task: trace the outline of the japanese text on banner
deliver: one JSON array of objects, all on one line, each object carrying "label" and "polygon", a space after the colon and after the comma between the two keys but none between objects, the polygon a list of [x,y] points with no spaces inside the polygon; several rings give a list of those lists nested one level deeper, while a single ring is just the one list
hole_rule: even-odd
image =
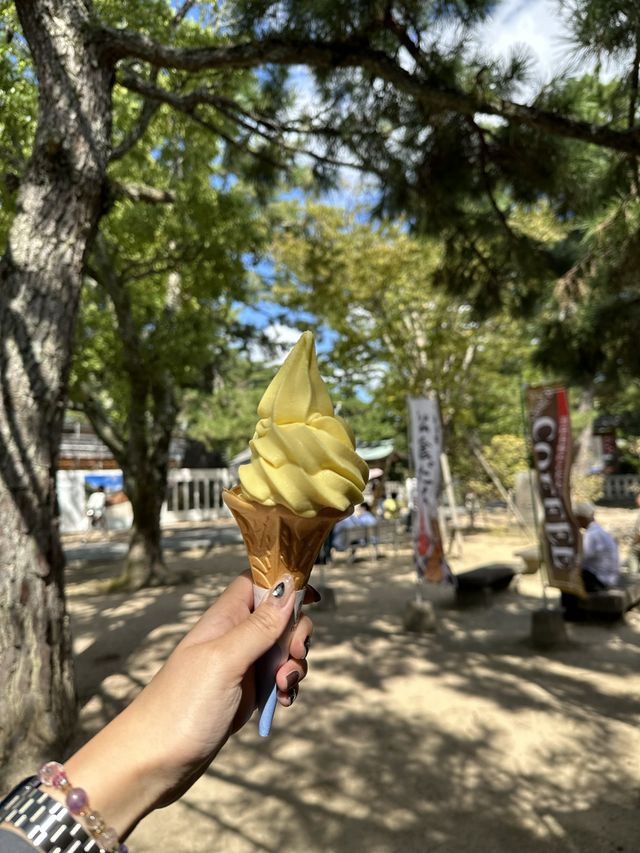
[{"label": "japanese text on banner", "polygon": [[441,425],[437,401],[429,399],[409,397],[408,402],[410,417],[411,447],[416,479],[416,517],[413,529],[415,565],[418,577],[437,582],[450,578],[450,571],[444,556],[438,520],[438,496],[440,484],[440,456],[442,445]]}]

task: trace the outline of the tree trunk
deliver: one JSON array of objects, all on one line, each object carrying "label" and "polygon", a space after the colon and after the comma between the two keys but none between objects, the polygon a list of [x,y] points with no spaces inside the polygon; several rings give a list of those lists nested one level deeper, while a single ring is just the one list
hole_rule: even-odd
[{"label": "tree trunk", "polygon": [[134,591],[145,586],[151,586],[169,583],[173,579],[164,561],[160,520],[161,507],[166,492],[167,468],[165,464],[145,465],[143,470],[133,480],[125,474],[126,489],[131,501],[133,514],[133,524],[128,553],[123,572],[118,584]]},{"label": "tree trunk", "polygon": [[76,716],[76,697],[71,652],[71,640],[63,587],[64,558],[59,537],[55,482],[73,334],[85,253],[100,215],[110,138],[112,71],[89,36],[87,5],[79,0],[15,0],[39,81],[39,117],[33,152],[20,186],[16,215],[0,267],[0,569],[0,766],[12,773],[46,755],[54,757],[71,732]]}]

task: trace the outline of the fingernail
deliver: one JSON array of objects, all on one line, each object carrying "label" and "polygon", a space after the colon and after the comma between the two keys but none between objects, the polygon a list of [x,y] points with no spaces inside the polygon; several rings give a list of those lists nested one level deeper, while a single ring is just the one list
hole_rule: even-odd
[{"label": "fingernail", "polygon": [[288,690],[288,692],[289,704],[292,705],[296,698],[298,694],[298,688],[295,686]]},{"label": "fingernail", "polygon": [[307,636],[305,639],[303,644],[305,649],[305,659],[308,654],[311,646],[311,636]]},{"label": "fingernail", "polygon": [[294,581],[292,575],[284,575],[271,591],[271,593],[269,597],[273,604],[279,606],[283,606],[286,602],[294,589]]},{"label": "fingernail", "polygon": [[317,603],[321,601],[322,600],[322,596],[318,590],[310,585],[308,585],[308,586],[313,596],[313,600],[309,603]]},{"label": "fingernail", "polygon": [[299,674],[296,670],[288,674],[286,678],[287,687],[289,691],[298,683],[299,679]]}]

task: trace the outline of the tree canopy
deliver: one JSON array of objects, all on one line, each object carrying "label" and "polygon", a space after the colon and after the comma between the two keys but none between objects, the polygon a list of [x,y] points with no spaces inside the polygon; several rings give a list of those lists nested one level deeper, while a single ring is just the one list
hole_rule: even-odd
[{"label": "tree canopy", "polygon": [[[394,419],[392,435],[404,437],[406,430],[406,396],[432,395],[438,399],[449,449],[467,456],[469,435],[481,441],[492,431],[520,432],[519,385],[532,376],[531,358],[532,346],[526,327],[513,321],[505,312],[479,323],[468,303],[451,297],[435,285],[436,272],[443,262],[443,242],[411,236],[404,224],[374,223],[332,207],[310,203],[303,207],[290,203],[281,208],[280,229],[272,247],[278,268],[272,297],[290,309],[306,312],[333,331],[329,354],[340,399],[353,400],[356,391],[369,397],[370,420],[389,424]],[[350,415],[348,402],[344,402],[344,414]]]}]

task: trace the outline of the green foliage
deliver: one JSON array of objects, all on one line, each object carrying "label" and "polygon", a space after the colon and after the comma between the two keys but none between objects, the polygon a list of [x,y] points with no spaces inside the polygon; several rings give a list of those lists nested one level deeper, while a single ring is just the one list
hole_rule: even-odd
[{"label": "green foliage", "polygon": [[[522,434],[495,434],[490,439],[481,449],[482,455],[506,491],[515,488],[516,473],[528,470],[528,454],[525,440]],[[465,466],[459,474],[460,478],[466,482],[466,487],[474,492],[481,500],[502,499],[502,496],[492,479],[476,459],[473,464]]]},{"label": "green foliage", "polygon": [[[238,322],[238,307],[243,300],[252,298],[252,281],[247,272],[247,261],[258,256],[266,236],[266,227],[250,187],[238,180],[229,181],[220,160],[221,142],[205,128],[194,127],[188,118],[162,107],[155,113],[142,141],[111,167],[110,176],[116,186],[145,186],[162,189],[168,196],[164,203],[148,204],[117,196],[101,224],[100,235],[88,263],[88,280],[83,291],[71,387],[71,403],[85,409],[98,429],[98,417],[124,448],[144,440],[151,455],[162,431],[158,426],[170,416],[174,420],[188,389],[208,390],[235,359],[234,341],[244,341],[251,331]],[[133,96],[121,94],[115,113],[126,123],[136,113]],[[142,406],[148,414],[144,420],[132,414]]]},{"label": "green foliage", "polygon": [[573,472],[571,482],[571,500],[573,504],[583,501],[593,503],[599,499],[603,493],[603,477],[599,475],[590,475],[578,474]]},{"label": "green foliage", "polygon": [[37,112],[37,91],[31,71],[31,60],[26,44],[21,36],[13,4],[4,0],[0,4],[0,254],[4,252],[9,228],[15,213],[15,190],[29,154],[35,129],[35,120]]},{"label": "green foliage", "polygon": [[216,377],[213,391],[208,394],[189,393],[186,397],[183,418],[187,433],[213,450],[218,451],[228,460],[245,449],[254,432],[257,419],[257,408],[262,394],[275,373],[275,369],[257,364],[238,351],[228,367]]},{"label": "green foliage", "polygon": [[607,58],[626,59],[631,52],[637,49],[640,26],[640,10],[635,0],[564,0],[563,5],[567,18],[571,22],[576,48],[601,60]]},{"label": "green foliage", "polygon": [[[247,294],[243,257],[258,250],[267,230],[248,210],[248,203],[267,200],[278,178],[292,166],[289,148],[303,142],[309,129],[320,131],[313,150],[324,153],[309,171],[317,186],[331,180],[333,159],[347,158],[376,177],[377,231],[323,212],[289,223],[299,248],[286,241],[286,220],[280,247],[294,276],[279,292],[285,304],[311,311],[339,333],[330,359],[342,397],[367,438],[404,430],[404,394],[430,392],[439,397],[451,447],[471,431],[484,440],[490,431],[513,432],[518,416],[518,384],[536,374],[529,364],[530,340],[538,338],[538,358],[549,373],[580,383],[596,382],[600,403],[612,406],[640,376],[640,363],[633,342],[640,315],[635,273],[638,261],[637,164],[633,158],[570,139],[534,121],[486,121],[481,110],[458,109],[418,95],[419,90],[466,95],[492,109],[518,99],[518,87],[528,80],[528,57],[518,50],[499,62],[472,48],[473,28],[496,8],[489,0],[390,4],[378,2],[236,0],[219,4],[197,2],[184,17],[170,0],[149,3],[97,0],[95,18],[177,47],[228,45],[255,38],[312,38],[371,48],[382,56],[412,55],[412,92],[367,67],[327,67],[314,71],[318,91],[293,122],[289,120],[296,93],[286,86],[288,68],[265,64],[258,73],[231,67],[192,72],[122,62],[113,95],[113,147],[125,146],[151,105],[125,87],[129,73],[180,98],[204,89],[211,97],[184,111],[156,105],[136,145],[109,167],[111,180],[171,190],[175,203],[143,208],[118,196],[101,232],[117,278],[124,285],[138,342],[136,361],[153,377],[171,377],[172,389],[193,388],[234,359],[223,334],[234,335],[233,305]],[[613,80],[603,83],[593,75],[555,79],[533,98],[532,109],[620,130],[636,126],[638,11],[631,0],[569,0],[564,4],[578,50],[625,64]],[[37,91],[29,55],[11,4],[3,0],[0,35],[1,173],[20,174],[32,141]],[[122,349],[122,325],[105,295],[91,287],[84,296],[76,379],[107,384],[103,402],[122,414],[127,390],[119,378],[131,359]],[[0,246],[14,212],[15,180],[0,182]],[[177,300],[169,296],[170,273],[179,284]],[[508,318],[514,313],[535,319],[525,325]],[[468,356],[472,363],[462,382],[460,368]],[[401,341],[421,342],[409,354]]]},{"label": "green foliage", "polygon": [[[536,374],[528,363],[531,348],[526,329],[502,314],[479,323],[466,303],[452,299],[433,285],[434,274],[443,257],[441,244],[412,237],[402,223],[363,223],[357,215],[311,203],[303,208],[288,203],[280,208],[280,228],[273,248],[278,274],[272,296],[288,308],[309,314],[334,332],[329,357],[338,391],[351,419],[351,407],[358,418],[360,438],[375,439],[390,435],[402,442],[406,433],[406,396],[434,395],[439,401],[448,451],[456,460],[469,455],[469,436],[488,436],[499,430],[520,431],[519,385]],[[354,406],[354,399],[366,400],[366,405]]]},{"label": "green foliage", "polygon": [[515,475],[520,471],[527,470],[527,453],[525,441],[523,435],[505,434],[498,434],[493,436],[489,442],[482,450],[483,455],[497,474],[500,480],[506,489],[513,489],[515,485]]}]

